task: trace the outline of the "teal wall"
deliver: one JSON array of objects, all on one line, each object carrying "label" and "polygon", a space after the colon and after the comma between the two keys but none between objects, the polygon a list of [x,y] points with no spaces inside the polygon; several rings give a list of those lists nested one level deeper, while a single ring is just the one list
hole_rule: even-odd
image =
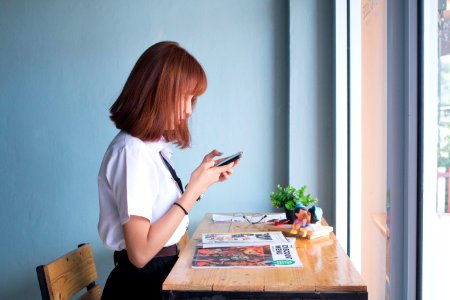
[{"label": "teal wall", "polygon": [[[211,188],[191,212],[191,232],[206,212],[271,211],[269,195],[277,183],[287,184],[289,173],[289,100],[292,95],[289,81],[290,1],[270,0],[206,0],[172,1],[0,1],[0,198],[4,207],[0,211],[0,256],[2,260],[0,271],[0,299],[40,299],[40,294],[35,269],[37,265],[48,262],[84,242],[92,243],[100,281],[103,285],[112,266],[112,253],[103,247],[97,235],[98,206],[96,177],[103,153],[116,132],[108,117],[108,109],[118,95],[132,67],[140,54],[150,45],[160,40],[175,40],[187,49],[204,65],[209,81],[208,91],[200,98],[192,119],[193,148],[175,151],[175,161],[180,177],[187,182],[191,171],[211,149],[217,148],[228,154],[241,150],[245,152],[239,167],[229,181]],[[325,174],[314,174],[314,181],[325,180],[331,187],[334,181]],[[310,28],[313,34],[327,38],[331,29],[320,32],[315,28]],[[329,77],[309,79],[331,85],[334,80]],[[332,198],[329,192],[322,192],[324,204],[329,204]],[[292,1],[308,9],[314,1]],[[318,60],[316,68],[321,69],[328,67]],[[318,148],[315,156],[329,155]],[[334,101],[326,95],[321,101]]]},{"label": "teal wall", "polygon": [[318,206],[322,207],[325,217],[330,224],[335,224],[335,210],[334,167],[335,121],[334,117],[335,105],[333,100],[335,96],[334,78],[335,70],[334,39],[334,1],[327,0],[299,1],[290,1],[290,20],[289,25],[290,29],[289,51],[290,55],[289,66],[289,79],[290,83],[289,96],[289,114],[290,118],[289,127],[289,182],[296,187],[307,185],[309,191],[319,199]]}]

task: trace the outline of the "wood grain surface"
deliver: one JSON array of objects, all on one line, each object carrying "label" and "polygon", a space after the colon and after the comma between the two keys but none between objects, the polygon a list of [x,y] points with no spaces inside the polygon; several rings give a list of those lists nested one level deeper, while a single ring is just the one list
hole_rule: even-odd
[{"label": "wood grain surface", "polygon": [[216,291],[225,292],[229,291],[262,292],[333,292],[367,292],[367,288],[361,277],[342,248],[337,241],[333,233],[326,237],[311,240],[301,239],[296,239],[296,247],[303,266],[302,268],[218,268],[193,269],[191,265],[196,246],[201,240],[201,234],[211,232],[239,232],[264,231],[264,224],[236,223],[212,223],[211,214],[206,214],[187,245],[173,269],[163,284],[163,290],[178,291]]}]

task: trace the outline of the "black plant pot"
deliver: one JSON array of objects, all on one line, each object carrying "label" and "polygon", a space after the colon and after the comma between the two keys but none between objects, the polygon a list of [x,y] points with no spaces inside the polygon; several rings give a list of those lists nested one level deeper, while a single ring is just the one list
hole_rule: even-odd
[{"label": "black plant pot", "polygon": [[293,224],[293,222],[294,222],[296,218],[294,210],[289,210],[285,208],[286,217],[289,221],[289,224]]}]

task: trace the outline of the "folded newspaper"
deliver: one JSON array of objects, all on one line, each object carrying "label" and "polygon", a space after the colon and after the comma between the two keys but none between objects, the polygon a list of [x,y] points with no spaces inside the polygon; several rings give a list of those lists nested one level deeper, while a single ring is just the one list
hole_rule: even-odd
[{"label": "folded newspaper", "polygon": [[202,242],[201,246],[204,248],[219,247],[228,247],[245,246],[252,245],[250,246],[264,245],[276,243],[288,243],[288,241],[281,231],[273,231],[269,232],[245,232],[223,233],[206,233],[202,234]]},{"label": "folded newspaper", "polygon": [[208,248],[197,248],[193,258],[192,265],[193,268],[245,268],[268,267],[301,267],[303,266],[298,256],[295,246],[289,243],[283,243],[279,244],[271,244],[255,246],[228,247]]},{"label": "folded newspaper", "polygon": [[208,268],[233,267],[237,268],[248,267],[303,267],[298,255],[295,246],[295,239],[287,239],[282,232],[273,231],[271,232],[244,232],[222,233],[206,233],[202,234],[202,241],[196,249],[192,263],[193,268]]}]

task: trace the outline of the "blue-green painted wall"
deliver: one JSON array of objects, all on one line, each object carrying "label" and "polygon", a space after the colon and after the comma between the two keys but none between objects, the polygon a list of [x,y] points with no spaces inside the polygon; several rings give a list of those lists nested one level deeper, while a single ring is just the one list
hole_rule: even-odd
[{"label": "blue-green painted wall", "polygon": [[[174,158],[179,174],[186,181],[205,153],[216,147],[226,153],[244,150],[244,157],[234,175],[226,183],[212,187],[191,213],[191,232],[206,212],[267,211],[272,209],[268,196],[277,183],[287,184],[289,173],[289,14],[289,2],[277,0],[190,0],[160,1],[0,1],[0,197],[3,208],[0,212],[0,256],[2,260],[0,271],[0,299],[40,299],[40,293],[35,271],[36,266],[56,258],[82,242],[92,242],[99,275],[99,282],[103,285],[112,266],[112,253],[103,247],[97,234],[98,207],[96,177],[103,153],[116,131],[108,116],[108,109],[117,96],[138,56],[150,45],[160,40],[175,40],[190,51],[203,64],[209,79],[208,91],[201,97],[192,119],[192,149],[176,150]],[[311,1],[299,1],[300,6]],[[324,68],[319,61],[317,68]],[[328,34],[315,31],[317,35]]]}]

